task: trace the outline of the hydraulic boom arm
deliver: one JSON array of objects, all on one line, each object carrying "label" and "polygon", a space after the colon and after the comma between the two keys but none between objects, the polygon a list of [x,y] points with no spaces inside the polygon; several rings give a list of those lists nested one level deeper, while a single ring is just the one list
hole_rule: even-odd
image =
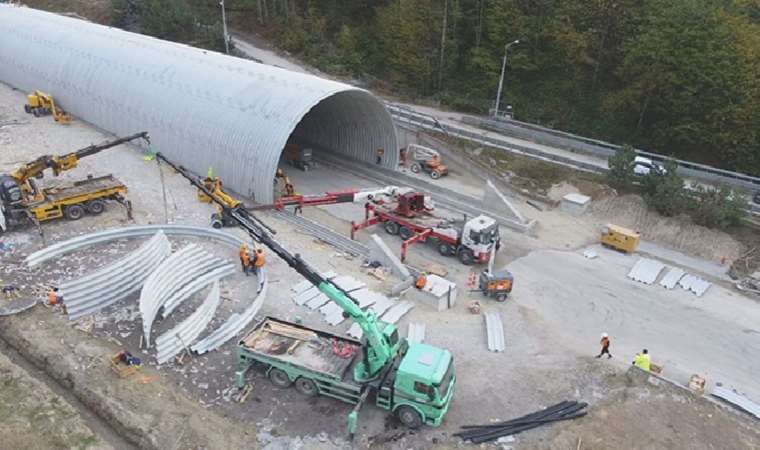
[{"label": "hydraulic boom arm", "polygon": [[76,167],[80,159],[96,154],[102,151],[136,139],[141,138],[149,143],[149,137],[147,132],[140,132],[127,137],[120,138],[115,140],[96,145],[92,145],[70,153],[62,155],[44,155],[14,170],[10,174],[21,186],[25,186],[29,179],[33,177],[41,178],[46,169],[51,168],[56,176],[65,171],[70,170]]},{"label": "hydraulic boom arm", "polygon": [[356,300],[323,276],[297,254],[292,254],[273,238],[267,226],[249,212],[240,202],[234,207],[229,207],[229,201],[220,197],[217,192],[209,189],[203,181],[185,168],[166,159],[161,153],[157,153],[156,158],[159,162],[163,161],[183,176],[221,208],[236,224],[247,232],[254,240],[267,247],[333,301],[341,307],[346,315],[359,324],[367,340],[364,361],[357,364],[354,374],[356,379],[363,380],[372,379],[378,375],[383,367],[396,356],[399,343],[390,341],[388,332],[381,331],[375,314],[361,309]]}]

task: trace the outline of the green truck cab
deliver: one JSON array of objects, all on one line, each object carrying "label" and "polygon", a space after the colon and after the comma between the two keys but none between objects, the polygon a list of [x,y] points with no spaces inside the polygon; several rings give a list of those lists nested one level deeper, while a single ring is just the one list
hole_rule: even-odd
[{"label": "green truck cab", "polygon": [[399,338],[395,325],[378,323],[391,347],[397,348],[396,357],[374,379],[356,381],[356,368],[364,363],[362,342],[325,331],[267,317],[253,328],[238,344],[238,370],[236,374],[236,385],[243,388],[245,382],[245,373],[253,366],[262,367],[272,383],[281,388],[294,386],[297,391],[307,397],[324,395],[356,406],[348,418],[348,430],[351,435],[355,429],[359,410],[367,398],[373,399],[377,406],[395,414],[403,424],[414,429],[422,425],[439,426],[450,406],[456,381],[452,354],[447,350],[424,344],[408,344],[404,338]]}]

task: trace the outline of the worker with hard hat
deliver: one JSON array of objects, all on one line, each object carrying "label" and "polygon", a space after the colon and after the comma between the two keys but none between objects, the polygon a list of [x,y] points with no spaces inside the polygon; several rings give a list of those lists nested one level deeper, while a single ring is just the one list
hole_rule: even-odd
[{"label": "worker with hard hat", "polygon": [[241,265],[242,270],[248,277],[249,273],[250,262],[248,248],[246,244],[241,244],[239,251],[239,254]]},{"label": "worker with hard hat", "polygon": [[607,333],[603,333],[600,341],[601,349],[600,353],[595,358],[599,358],[605,354],[608,356],[608,359],[612,357],[612,356],[609,350],[610,345],[610,341],[609,337]]},{"label": "worker with hard hat", "polygon": [[265,258],[264,253],[262,248],[256,248],[255,253],[253,264],[253,268],[255,276],[259,276],[263,267],[265,263]]},{"label": "worker with hard hat", "polygon": [[427,282],[427,277],[425,272],[420,272],[416,280],[415,285],[416,288],[422,290],[426,286]]},{"label": "worker with hard hat", "polygon": [[643,349],[642,352],[637,354],[634,359],[633,364],[641,369],[646,371],[650,371],[651,361],[650,356],[647,349]]}]

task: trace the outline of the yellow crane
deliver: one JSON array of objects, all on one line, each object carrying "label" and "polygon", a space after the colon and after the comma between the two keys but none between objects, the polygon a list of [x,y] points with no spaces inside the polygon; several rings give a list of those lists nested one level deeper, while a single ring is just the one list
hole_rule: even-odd
[{"label": "yellow crane", "polygon": [[27,104],[24,105],[25,112],[32,114],[36,117],[40,117],[46,115],[52,115],[56,123],[69,124],[71,121],[71,115],[55,104],[53,96],[38,90],[36,90],[27,96]]},{"label": "yellow crane", "polygon": [[77,181],[70,185],[44,189],[39,188],[34,180],[43,178],[45,170],[51,169],[55,177],[78,166],[79,160],[129,141],[141,138],[149,142],[148,132],[141,132],[130,136],[87,147],[62,155],[44,155],[19,167],[7,174],[0,174],[0,232],[30,223],[36,223],[62,217],[74,220],[81,218],[86,212],[97,215],[105,211],[105,200],[114,200],[124,204],[129,212],[129,203],[124,197],[127,191],[127,187],[111,175]]}]

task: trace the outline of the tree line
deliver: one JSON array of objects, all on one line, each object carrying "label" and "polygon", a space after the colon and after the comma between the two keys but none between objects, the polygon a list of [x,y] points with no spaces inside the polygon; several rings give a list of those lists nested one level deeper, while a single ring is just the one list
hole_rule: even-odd
[{"label": "tree line", "polygon": [[[518,119],[584,135],[760,176],[760,0],[225,0],[231,21],[237,29],[258,31],[288,51],[330,73],[354,77],[377,89],[473,113],[486,113],[493,107],[506,43],[521,40],[509,50],[501,105],[511,104]],[[192,29],[209,30],[219,18],[217,0],[113,0],[141,5],[144,33],[167,36],[174,15],[185,24],[170,31],[178,35]]]}]

